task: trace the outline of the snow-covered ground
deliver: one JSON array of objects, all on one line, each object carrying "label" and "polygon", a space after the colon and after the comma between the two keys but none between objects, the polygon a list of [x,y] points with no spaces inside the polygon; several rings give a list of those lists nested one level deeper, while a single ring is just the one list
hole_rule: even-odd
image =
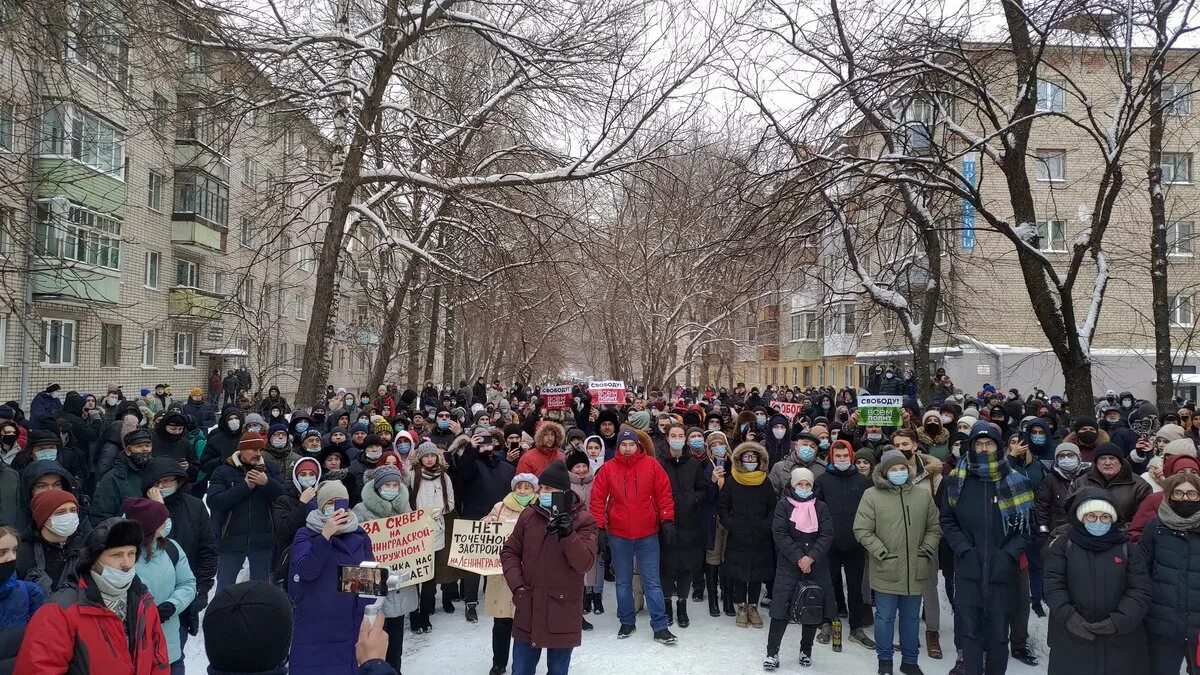
[{"label": "snow-covered ground", "polygon": [[[654,643],[645,610],[637,616],[637,633],[624,640],[618,640],[614,584],[606,584],[604,615],[587,617],[596,629],[583,634],[583,645],[573,653],[571,672],[578,675],[640,675],[652,673],[723,674],[761,672],[767,637],[767,629],[737,628],[732,617],[709,617],[706,603],[689,603],[690,627],[671,626],[679,639],[677,645],[667,646]],[[447,615],[440,610],[440,591],[438,610],[432,618],[433,632],[421,636],[405,634],[403,672],[413,675],[440,673],[485,674],[491,666],[491,619],[481,612],[479,624],[468,624],[463,617],[462,603],[457,601],[455,614]],[[783,640],[780,673],[795,673],[859,675],[876,673],[877,661],[874,651],[845,640],[842,653],[834,653],[829,645],[814,644],[812,668],[798,666],[800,627],[791,625]],[[952,614],[943,593],[941,642],[946,655],[942,660],[932,660],[925,655],[922,630],[922,653],[918,663],[928,675],[945,675],[953,665]],[[1038,653],[1042,665],[1035,669],[1010,659],[1007,673],[1014,675],[1032,675],[1046,672],[1046,620],[1030,615],[1031,647]],[[200,635],[186,644],[187,670],[194,675],[204,674],[207,664]],[[898,673],[900,655],[894,655]],[[546,672],[544,662],[538,672]],[[760,614],[768,621],[766,610]]]}]

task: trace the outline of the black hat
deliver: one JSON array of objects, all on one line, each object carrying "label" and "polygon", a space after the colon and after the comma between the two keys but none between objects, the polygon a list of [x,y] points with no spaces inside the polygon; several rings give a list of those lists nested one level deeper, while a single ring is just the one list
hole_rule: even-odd
[{"label": "black hat", "polygon": [[576,450],[568,454],[566,458],[565,465],[568,470],[579,464],[589,465],[589,459],[585,452]]},{"label": "black hat", "polygon": [[1114,456],[1121,460],[1125,459],[1126,454],[1117,444],[1111,443],[1102,443],[1094,449],[1093,458],[1097,462],[1101,456]]},{"label": "black hat", "polygon": [[51,382],[53,383],[49,383],[45,390],[46,393],[52,394],[60,390],[61,388],[59,384],[55,382]]},{"label": "black hat", "polygon": [[126,546],[141,547],[143,543],[143,533],[142,526],[136,521],[114,517],[103,521],[93,529],[86,539],[85,550],[86,558],[82,561],[89,569],[105,550]]},{"label": "black hat", "polygon": [[32,449],[41,446],[53,446],[56,448],[61,448],[60,436],[52,431],[41,429],[36,429],[29,432],[26,447]]},{"label": "black hat", "polygon": [[547,486],[555,488],[562,491],[569,491],[571,488],[569,473],[567,466],[562,460],[556,460],[548,465],[543,471],[539,477],[539,484],[542,486]]},{"label": "black hat", "polygon": [[225,588],[217,592],[208,606],[203,621],[205,649],[211,669],[215,671],[249,673],[273,671],[287,661],[290,651],[293,627],[293,608],[286,593],[272,584],[261,581],[245,581]]},{"label": "black hat", "polygon": [[150,433],[144,429],[136,429],[126,434],[123,439],[123,446],[126,447],[141,443],[153,443],[152,438]]}]

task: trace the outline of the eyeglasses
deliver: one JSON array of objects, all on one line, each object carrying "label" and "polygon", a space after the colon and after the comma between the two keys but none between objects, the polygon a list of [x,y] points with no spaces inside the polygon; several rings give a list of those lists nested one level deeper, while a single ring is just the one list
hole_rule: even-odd
[{"label": "eyeglasses", "polygon": [[1091,523],[1101,522],[1102,523],[1113,523],[1113,518],[1110,514],[1104,513],[1086,513],[1084,516],[1084,522]]},{"label": "eyeglasses", "polygon": [[1200,501],[1200,492],[1194,491],[1173,490],[1170,496],[1173,501]]}]

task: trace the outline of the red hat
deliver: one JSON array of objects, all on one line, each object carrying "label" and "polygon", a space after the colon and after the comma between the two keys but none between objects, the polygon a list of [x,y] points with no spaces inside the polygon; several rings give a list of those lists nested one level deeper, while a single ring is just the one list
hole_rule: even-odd
[{"label": "red hat", "polygon": [[1200,474],[1200,462],[1197,458],[1186,455],[1169,455],[1164,461],[1164,475],[1170,476],[1180,472],[1185,468],[1192,468],[1196,473]]},{"label": "red hat", "polygon": [[263,450],[266,446],[266,442],[263,436],[255,432],[249,432],[243,434],[240,439],[237,447],[238,451],[249,449],[254,449]]},{"label": "red hat", "polygon": [[122,507],[126,519],[136,521],[141,525],[145,540],[151,540],[169,517],[169,512],[163,504],[147,498],[131,498],[123,500]]},{"label": "red hat", "polygon": [[39,531],[43,528],[45,523],[58,508],[65,504],[74,504],[78,507],[77,498],[71,492],[63,490],[46,490],[33,497],[31,504],[32,514],[35,526]]}]

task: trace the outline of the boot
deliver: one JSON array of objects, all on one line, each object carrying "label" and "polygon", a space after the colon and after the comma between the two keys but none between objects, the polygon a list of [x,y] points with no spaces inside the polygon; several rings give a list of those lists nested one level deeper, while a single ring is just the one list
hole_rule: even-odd
[{"label": "boot", "polygon": [[[693,578],[692,581],[692,601],[697,602],[702,602],[704,599],[705,585],[701,583],[701,579]],[[704,565],[704,571],[701,573],[706,576],[707,569],[707,565]]]},{"label": "boot", "polygon": [[452,599],[451,594],[443,591],[442,599],[443,609],[447,614],[451,614],[455,612],[455,608]]},{"label": "boot", "polygon": [[597,615],[601,615],[605,612],[602,602],[602,593],[597,592],[593,594],[593,604],[592,602],[593,613]]},{"label": "boot", "polygon": [[726,616],[735,616],[735,607],[731,597],[731,594],[727,580],[723,578],[720,579],[721,593],[723,612]]},{"label": "boot", "polygon": [[478,623],[478,617],[476,607],[478,603],[466,602],[465,615],[466,621],[470,623]]},{"label": "boot", "polygon": [[585,619],[582,619],[582,630],[587,631],[591,631],[595,627]]},{"label": "boot", "polygon": [[586,615],[590,614],[592,611],[593,593],[589,591],[590,592],[586,592],[583,601],[583,614]]},{"label": "boot", "polygon": [[677,610],[678,626],[681,628],[687,628],[690,624],[690,622],[687,611],[687,602],[683,597],[677,600]]},{"label": "boot", "polygon": [[664,598],[664,606],[667,619],[667,625],[670,626],[674,624],[674,619],[673,610],[670,597],[669,596]]},{"label": "boot", "polygon": [[759,614],[757,605],[749,605],[747,608],[748,621],[753,628],[761,629],[764,625],[763,621]]},{"label": "boot", "polygon": [[746,628],[749,624],[748,613],[746,604],[739,604],[737,607],[737,612],[735,621],[735,625],[739,628]]},{"label": "boot", "polygon": [[927,651],[929,657],[935,659],[940,659],[944,656],[940,644],[939,633],[936,631],[927,631],[925,633],[926,637]]},{"label": "boot", "polygon": [[705,565],[705,584],[707,588],[709,603],[709,612],[711,617],[720,617],[720,609],[717,588],[718,583],[716,567],[711,565]]},{"label": "boot", "polygon": [[948,675],[966,675],[967,672],[964,660],[958,659],[952,669],[950,670]]}]

